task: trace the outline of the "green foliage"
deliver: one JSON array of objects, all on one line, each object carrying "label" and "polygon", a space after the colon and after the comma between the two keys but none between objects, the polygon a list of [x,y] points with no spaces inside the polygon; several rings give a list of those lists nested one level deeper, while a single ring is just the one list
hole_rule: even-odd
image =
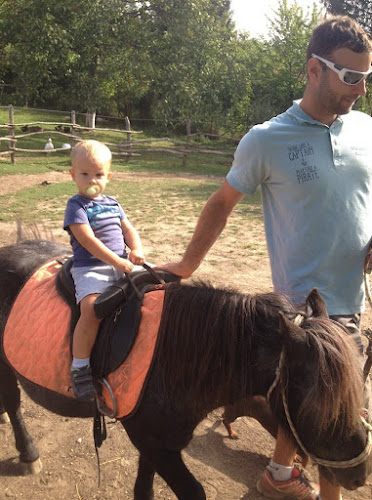
[{"label": "green foliage", "polygon": [[0,30],[2,34],[2,41],[3,62],[7,70],[8,76],[15,88],[14,99],[16,103],[18,99],[27,104],[44,104],[58,98],[61,78],[65,72],[70,40],[67,30],[69,7],[70,1],[56,3],[51,0],[41,0],[28,2],[17,0],[10,2],[5,0],[0,7]]},{"label": "green foliage", "polygon": [[328,11],[334,14],[344,15],[348,15],[352,17],[358,21],[364,28],[367,32],[372,33],[372,0],[321,0],[324,5]]},{"label": "green foliage", "polygon": [[318,20],[319,12],[314,4],[311,14],[306,12],[295,2],[290,6],[288,0],[280,0],[272,18],[269,19],[270,23],[269,38],[264,40],[257,40],[252,44],[249,40],[245,40],[246,50],[250,57],[250,69],[253,83],[252,87],[255,104],[252,115],[254,123],[260,122],[282,112],[290,106],[293,100],[301,98],[306,84],[306,48],[313,28]]},{"label": "green foliage", "polygon": [[[96,111],[99,115],[152,119],[161,133],[164,129],[184,132],[186,119],[192,119],[192,132],[199,130],[212,133],[227,133],[231,136],[243,135],[253,123],[260,122],[285,110],[295,98],[300,98],[306,82],[305,57],[307,41],[318,16],[316,7],[306,12],[293,0],[279,0],[267,37],[257,39],[237,32],[231,19],[230,0],[88,0],[56,2],[52,0],[2,0],[0,4],[0,81],[7,84],[0,96],[0,103],[57,109],[73,109],[80,113]],[[366,2],[347,0],[323,3],[350,5]]]},{"label": "green foliage", "polygon": [[236,115],[239,109],[236,104],[241,98],[246,100],[249,93],[249,84],[246,72],[236,61],[237,45],[236,35],[229,17],[229,2],[218,0],[213,1],[199,0],[190,1],[178,0],[155,0],[151,2],[151,23],[155,33],[151,57],[155,68],[154,75],[154,97],[153,112],[155,117],[170,123],[175,118],[184,122],[186,118],[192,117],[194,122],[200,123],[206,131],[212,132],[216,130],[216,125],[225,121],[229,126],[229,114]]}]

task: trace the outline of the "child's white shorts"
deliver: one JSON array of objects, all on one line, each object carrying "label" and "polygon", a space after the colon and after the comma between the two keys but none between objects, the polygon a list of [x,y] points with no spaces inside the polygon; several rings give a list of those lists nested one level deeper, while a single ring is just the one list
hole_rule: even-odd
[{"label": "child's white shorts", "polygon": [[[75,293],[77,304],[85,297],[92,294],[100,294],[109,286],[123,276],[122,272],[117,270],[113,267],[108,265],[95,265],[97,266],[75,267],[71,267],[71,272],[75,285],[76,293]],[[139,271],[145,269],[141,266],[134,266],[133,271]]]}]

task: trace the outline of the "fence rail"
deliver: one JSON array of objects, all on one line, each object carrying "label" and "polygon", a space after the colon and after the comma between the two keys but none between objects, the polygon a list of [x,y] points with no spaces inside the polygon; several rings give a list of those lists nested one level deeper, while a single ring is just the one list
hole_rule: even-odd
[{"label": "fence rail", "polygon": [[[11,163],[15,163],[16,153],[51,154],[58,152],[68,152],[75,144],[83,139],[84,132],[93,130],[97,133],[112,132],[125,134],[125,140],[116,143],[101,141],[112,149],[113,156],[120,156],[124,157],[139,156],[143,153],[150,152],[161,152],[183,156],[183,165],[187,163],[187,158],[190,153],[211,154],[232,157],[232,152],[218,151],[212,148],[202,148],[197,144],[191,142],[193,138],[201,133],[191,133],[191,121],[187,119],[186,128],[186,141],[174,140],[168,137],[153,139],[143,139],[133,140],[131,136],[144,133],[132,129],[129,117],[125,117],[125,129],[95,127],[95,115],[88,118],[91,126],[82,126],[76,123],[76,111],[70,111],[70,122],[55,121],[51,122],[43,121],[25,122],[15,123],[15,111],[12,105],[9,105],[9,123],[0,124],[0,128],[8,128],[8,134],[0,138],[0,145],[7,142],[7,150],[0,151],[0,156],[10,156]],[[53,148],[37,149],[22,148],[17,146],[17,142],[22,139],[37,135],[52,135],[64,136],[69,141],[69,146]],[[140,147],[148,143],[157,143],[170,143],[165,147]],[[43,126],[54,127],[54,130],[45,130]],[[22,133],[16,134],[16,128],[21,128]],[[237,139],[227,138],[237,143]],[[219,136],[213,135],[214,139]]]}]

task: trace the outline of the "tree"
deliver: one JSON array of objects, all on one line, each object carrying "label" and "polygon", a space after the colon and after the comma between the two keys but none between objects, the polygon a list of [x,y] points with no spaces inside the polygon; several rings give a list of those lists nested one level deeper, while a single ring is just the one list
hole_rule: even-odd
[{"label": "tree", "polygon": [[78,107],[91,111],[102,110],[106,112],[127,114],[133,110],[134,103],[138,102],[148,88],[151,77],[151,67],[148,56],[147,48],[148,36],[139,10],[140,2],[123,2],[119,0],[79,0],[72,10],[73,15],[70,31],[73,42],[71,57],[69,63],[68,95],[70,103]]},{"label": "tree", "polygon": [[56,2],[52,0],[4,0],[0,5],[0,46],[4,58],[0,63],[0,77],[7,71],[7,78],[16,88],[15,100],[23,104],[38,105],[54,105],[82,110],[108,112],[116,113],[120,110],[128,110],[146,91],[151,78],[148,74],[147,39],[139,11],[140,2],[116,0],[88,0]]},{"label": "tree", "polygon": [[269,20],[270,26],[268,39],[260,39],[249,45],[249,68],[251,73],[252,89],[256,105],[253,110],[252,118],[254,123],[262,121],[282,112],[290,106],[293,100],[301,97],[306,84],[306,48],[313,28],[317,22],[320,12],[314,4],[312,11],[305,14],[303,9],[295,1],[292,6],[285,0],[280,0],[272,18]]},{"label": "tree", "polygon": [[22,97],[22,103],[33,104],[46,102],[59,94],[59,79],[66,70],[65,62],[69,51],[69,44],[70,40],[64,24],[68,18],[69,6],[69,0],[54,4],[53,0],[42,0],[25,2],[20,0],[2,1],[0,13],[0,31],[2,35],[3,61],[7,68],[9,78],[16,89],[16,96]]},{"label": "tree", "polygon": [[231,19],[230,0],[154,0],[149,2],[149,25],[153,34],[153,44],[151,48],[151,59],[155,68],[154,72],[152,108],[154,115],[168,123],[176,118],[183,122],[191,116],[194,121],[205,122],[204,127],[212,131],[217,124],[221,122],[223,116],[228,114],[233,105],[234,98],[239,98],[243,87],[246,94],[246,79],[241,72],[237,75],[238,68],[233,59],[236,37]]},{"label": "tree", "polygon": [[0,81],[17,86],[12,98],[13,104],[24,104],[118,115],[143,116],[160,119],[165,123],[182,123],[183,128],[187,118],[191,118],[194,125],[213,132],[222,128],[242,132],[251,124],[283,111],[301,92],[306,81],[304,63],[307,39],[316,15],[305,17],[297,2],[290,8],[286,0],[281,0],[267,40],[258,40],[245,35],[238,35],[231,19],[230,0],[65,0],[59,3],[52,0],[0,0]]},{"label": "tree", "polygon": [[352,17],[358,21],[364,28],[367,32],[372,33],[372,0],[321,0],[327,10],[333,14],[348,15]]}]

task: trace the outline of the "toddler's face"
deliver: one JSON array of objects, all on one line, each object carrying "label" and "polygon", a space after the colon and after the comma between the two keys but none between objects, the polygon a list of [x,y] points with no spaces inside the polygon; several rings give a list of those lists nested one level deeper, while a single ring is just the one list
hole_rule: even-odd
[{"label": "toddler's face", "polygon": [[80,157],[69,171],[78,188],[79,194],[87,198],[93,199],[100,195],[104,190],[110,178],[111,178],[110,165],[99,161],[93,161],[92,159],[84,157]]}]

